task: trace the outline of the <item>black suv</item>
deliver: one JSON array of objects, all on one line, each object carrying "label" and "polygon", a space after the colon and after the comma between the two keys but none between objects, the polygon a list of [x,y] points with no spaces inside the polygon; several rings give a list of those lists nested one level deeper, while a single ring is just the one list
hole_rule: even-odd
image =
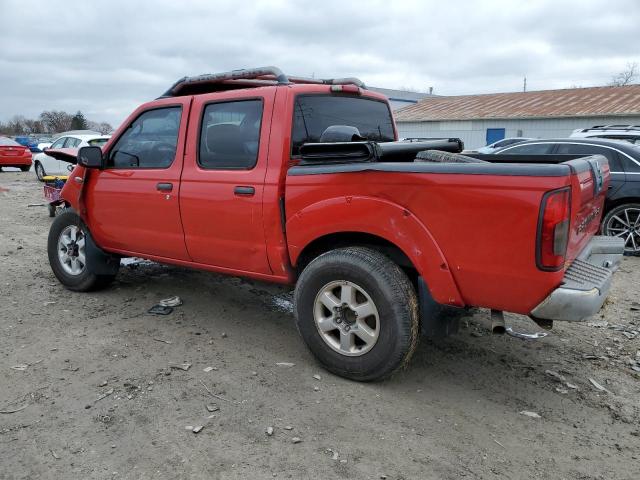
[{"label": "black suv", "polygon": [[605,209],[602,225],[602,233],[606,235],[617,236],[625,239],[625,255],[640,255],[640,145],[622,141],[616,141],[591,138],[584,139],[576,138],[550,139],[531,140],[507,147],[495,152],[496,155],[506,154],[513,155],[549,155],[572,154],[584,155],[601,154],[609,160],[611,179],[605,205]]}]

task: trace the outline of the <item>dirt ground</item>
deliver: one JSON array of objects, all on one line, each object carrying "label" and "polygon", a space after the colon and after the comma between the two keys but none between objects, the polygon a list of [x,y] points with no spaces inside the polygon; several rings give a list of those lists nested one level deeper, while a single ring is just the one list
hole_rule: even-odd
[{"label": "dirt ground", "polygon": [[[557,324],[547,338],[530,342],[488,333],[488,312],[480,310],[465,317],[460,334],[438,343],[423,341],[407,370],[382,383],[357,384],[324,372],[305,348],[295,329],[289,291],[280,287],[156,264],[123,267],[114,285],[103,292],[84,294],[65,291],[53,276],[46,257],[46,241],[50,220],[44,207],[27,207],[42,202],[41,186],[31,173],[1,172],[0,183],[0,478],[5,479],[242,479],[284,478],[425,479],[487,478],[492,479],[640,479],[640,333],[640,262],[640,258],[625,258],[603,313],[582,324]],[[161,299],[176,294],[185,301],[169,316],[153,316],[145,312]],[[532,332],[539,328],[525,317],[507,314],[507,322],[517,330]],[[169,365],[192,364],[186,371]],[[185,427],[204,426],[198,434]]]}]

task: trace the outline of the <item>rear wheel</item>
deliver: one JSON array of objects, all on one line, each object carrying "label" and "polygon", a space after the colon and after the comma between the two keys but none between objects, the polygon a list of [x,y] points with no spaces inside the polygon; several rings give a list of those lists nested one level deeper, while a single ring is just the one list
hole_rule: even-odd
[{"label": "rear wheel", "polygon": [[44,168],[40,162],[36,162],[35,165],[35,172],[37,177],[39,181],[44,181],[44,176],[46,176],[46,172],[45,172]]},{"label": "rear wheel", "polygon": [[632,256],[640,256],[640,203],[630,203],[617,206],[609,211],[604,217],[602,230],[605,235],[622,238],[625,242],[625,247],[624,254]]},{"label": "rear wheel", "polygon": [[91,265],[91,258],[87,254],[86,249],[88,230],[85,224],[75,212],[67,211],[60,214],[53,222],[50,229],[48,240],[48,257],[53,272],[60,282],[68,289],[74,291],[89,291],[98,289],[107,285],[114,279],[116,275],[97,275],[92,272],[100,265]]},{"label": "rear wheel", "polygon": [[298,329],[304,341],[323,366],[335,374],[358,381],[376,381],[389,376],[408,363],[418,341],[418,304],[415,290],[404,272],[389,258],[374,250],[362,247],[350,247],[331,251],[316,258],[303,271],[296,286],[295,297],[295,310]]}]

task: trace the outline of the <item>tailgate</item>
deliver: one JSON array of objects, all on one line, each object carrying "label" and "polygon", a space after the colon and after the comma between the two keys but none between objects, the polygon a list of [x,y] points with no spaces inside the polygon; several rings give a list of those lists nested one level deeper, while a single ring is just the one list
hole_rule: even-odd
[{"label": "tailgate", "polygon": [[571,169],[571,216],[570,231],[565,266],[568,267],[587,245],[592,237],[598,232],[606,194],[609,182],[610,172],[607,159],[601,155],[595,155],[565,162]]}]

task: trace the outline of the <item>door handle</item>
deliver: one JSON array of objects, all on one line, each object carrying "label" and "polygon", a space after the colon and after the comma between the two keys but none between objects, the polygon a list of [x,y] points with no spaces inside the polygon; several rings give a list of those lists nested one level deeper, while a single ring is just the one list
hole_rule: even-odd
[{"label": "door handle", "polygon": [[167,192],[168,192],[172,191],[173,187],[173,184],[171,183],[167,183],[159,182],[161,183],[157,183],[156,187],[158,191]]},{"label": "door handle", "polygon": [[250,186],[236,186],[234,189],[234,194],[237,196],[253,196],[255,193],[255,188]]}]

